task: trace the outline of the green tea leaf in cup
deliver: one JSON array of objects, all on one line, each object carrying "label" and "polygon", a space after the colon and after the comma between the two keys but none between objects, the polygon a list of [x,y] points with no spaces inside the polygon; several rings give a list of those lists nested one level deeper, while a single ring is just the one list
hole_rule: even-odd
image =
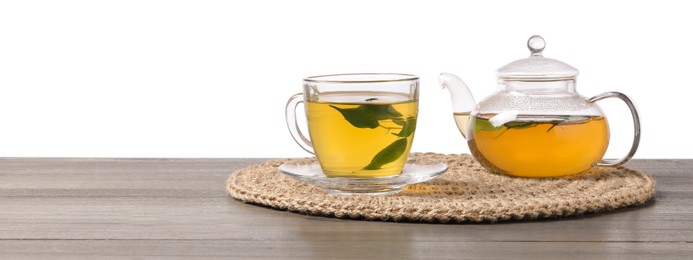
[{"label": "green tea leaf in cup", "polygon": [[406,120],[402,118],[396,117],[391,119],[393,123],[398,125],[400,126],[404,126],[406,124]]},{"label": "green tea leaf in cup", "polygon": [[394,135],[401,137],[408,137],[412,134],[414,133],[416,125],[416,119],[412,117],[409,117],[405,122],[400,132]]},{"label": "green tea leaf in cup", "polygon": [[384,165],[388,163],[392,162],[396,160],[403,155],[406,149],[407,145],[407,138],[400,138],[395,141],[376,154],[372,160],[364,169],[367,170],[375,170],[379,169]]},{"label": "green tea leaf in cup", "polygon": [[363,104],[358,107],[370,113],[378,120],[390,119],[396,117],[400,117],[403,115],[395,109],[392,105],[386,104]]},{"label": "green tea leaf in cup", "polygon": [[378,121],[374,115],[368,111],[363,109],[359,107],[355,108],[342,109],[333,105],[329,106],[339,111],[349,123],[355,127],[360,128],[368,128],[372,129],[377,127],[380,125]]}]

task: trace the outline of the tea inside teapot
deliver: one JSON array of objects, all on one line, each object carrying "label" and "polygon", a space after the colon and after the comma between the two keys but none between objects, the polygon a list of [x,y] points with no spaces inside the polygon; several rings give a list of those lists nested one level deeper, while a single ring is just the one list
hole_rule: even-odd
[{"label": "tea inside teapot", "polygon": [[498,115],[479,114],[471,118],[468,145],[472,153],[482,165],[497,172],[506,172],[513,175],[539,177],[561,176],[584,171],[590,168],[592,164],[602,158],[607,148],[609,139],[609,130],[605,116],[584,116],[562,115],[548,116],[520,115],[511,121],[498,125],[492,123],[492,119],[497,119]]}]

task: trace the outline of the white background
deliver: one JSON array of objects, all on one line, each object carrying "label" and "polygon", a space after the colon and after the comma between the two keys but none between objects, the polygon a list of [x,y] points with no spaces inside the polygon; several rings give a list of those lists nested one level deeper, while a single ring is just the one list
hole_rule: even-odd
[{"label": "white background", "polygon": [[[561,60],[581,70],[576,89],[587,97],[606,91],[621,91],[631,96],[642,112],[642,142],[636,158],[693,158],[692,82],[693,68],[693,10],[686,1],[571,1],[479,1],[472,3],[458,1],[127,1],[0,1],[0,156],[172,157],[292,157],[309,156],[292,141],[285,126],[284,107],[288,97],[301,90],[301,78],[312,75],[352,72],[402,72],[421,76],[420,118],[413,150],[446,153],[468,153],[468,148],[454,125],[448,94],[436,84],[439,72],[453,72],[465,80],[479,100],[495,91],[495,68],[530,54],[524,46],[529,35],[540,34],[548,41],[543,55]],[[613,130],[609,157],[619,157],[629,147],[632,129],[627,108],[615,100],[602,102]]]}]

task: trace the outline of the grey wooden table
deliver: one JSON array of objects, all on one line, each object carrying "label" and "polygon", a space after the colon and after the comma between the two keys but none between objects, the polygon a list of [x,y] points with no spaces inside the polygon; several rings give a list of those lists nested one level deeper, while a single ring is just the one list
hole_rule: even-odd
[{"label": "grey wooden table", "polygon": [[225,190],[225,179],[235,170],[264,160],[260,159],[93,159],[1,158],[0,163],[0,259],[81,258],[92,259],[115,258],[231,258],[246,259],[269,258],[367,258],[390,259],[423,258],[443,259],[450,258],[582,258],[586,259],[613,258],[638,258],[651,259],[672,258],[693,259],[693,160],[636,160],[626,166],[651,173],[657,181],[657,197],[645,206],[620,210],[610,213],[556,220],[515,223],[461,225],[394,223],[345,220],[308,216],[241,203],[229,197]]}]

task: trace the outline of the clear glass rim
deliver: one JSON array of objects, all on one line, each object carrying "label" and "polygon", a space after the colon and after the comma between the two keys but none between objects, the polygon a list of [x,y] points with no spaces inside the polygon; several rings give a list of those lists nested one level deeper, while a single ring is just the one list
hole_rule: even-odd
[{"label": "clear glass rim", "polygon": [[326,83],[373,83],[396,82],[400,82],[420,80],[418,76],[410,74],[396,73],[347,73],[343,74],[333,74],[313,76],[307,77],[302,80],[307,82]]}]

